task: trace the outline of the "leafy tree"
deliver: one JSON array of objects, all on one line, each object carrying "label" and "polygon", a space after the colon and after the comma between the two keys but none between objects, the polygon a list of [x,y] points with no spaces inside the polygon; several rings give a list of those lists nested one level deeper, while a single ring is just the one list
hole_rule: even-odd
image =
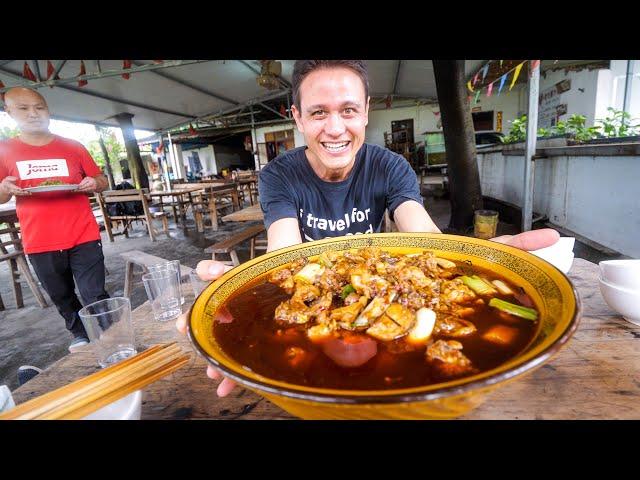
[{"label": "leafy tree", "polygon": [[5,126],[0,129],[0,140],[8,139],[11,138],[15,137],[19,135],[19,130],[20,129],[7,127]]}]

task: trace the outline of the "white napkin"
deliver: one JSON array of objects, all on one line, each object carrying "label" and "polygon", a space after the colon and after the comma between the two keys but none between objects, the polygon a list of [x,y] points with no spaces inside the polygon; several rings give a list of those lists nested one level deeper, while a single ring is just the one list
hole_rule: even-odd
[{"label": "white napkin", "polygon": [[529,252],[545,260],[553,265],[564,273],[567,273],[571,267],[574,257],[573,250],[575,242],[575,237],[561,237],[556,243],[551,246]]},{"label": "white napkin", "polygon": [[0,413],[11,409],[15,407],[15,403],[13,399],[12,395],[9,389],[6,385],[0,386]]}]

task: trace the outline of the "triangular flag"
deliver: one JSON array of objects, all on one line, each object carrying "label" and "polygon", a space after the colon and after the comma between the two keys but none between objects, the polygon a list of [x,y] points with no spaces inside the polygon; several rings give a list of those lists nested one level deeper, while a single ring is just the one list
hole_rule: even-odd
[{"label": "triangular flag", "polygon": [[50,60],[47,60],[47,75],[46,79],[49,80],[53,74],[55,70],[54,66],[51,64]]},{"label": "triangular flag", "polygon": [[440,112],[439,111],[435,112],[434,110],[433,114],[435,114],[433,115],[437,117],[440,116]]},{"label": "triangular flag", "polygon": [[35,76],[31,70],[27,62],[25,60],[23,70],[23,76],[28,79],[32,81],[36,82],[37,80]]},{"label": "triangular flag", "polygon": [[476,93],[474,100],[474,104],[477,104],[480,96],[481,91],[479,89]]},{"label": "triangular flag", "polygon": [[484,81],[488,72],[489,66],[488,62],[484,67],[482,71],[483,76],[482,80]]},{"label": "triangular flag", "polygon": [[467,87],[469,91],[473,92],[474,90],[471,84],[471,81],[468,81],[467,83]]},{"label": "triangular flag", "polygon": [[[85,66],[83,60],[81,60],[80,71],[78,76],[82,76],[86,74],[86,71]],[[79,87],[85,86],[88,82],[85,80],[81,80],[77,82]]]},{"label": "triangular flag", "polygon": [[[1,93],[0,94],[0,100],[2,100],[4,102],[5,93],[3,92]],[[0,81],[0,89],[5,88],[5,86],[1,80]]]},{"label": "triangular flag", "polygon": [[391,108],[392,104],[392,99],[390,95],[386,97],[385,104],[387,109]]},{"label": "triangular flag", "polygon": [[510,85],[509,90],[510,92],[512,88],[517,80],[518,77],[520,73],[520,71],[524,63],[523,61],[522,63],[517,66],[514,73],[511,84]]},{"label": "triangular flag", "polygon": [[492,93],[493,85],[494,82],[493,82],[489,84],[487,90],[487,97],[490,97]]},{"label": "triangular flag", "polygon": [[[131,68],[131,60],[123,60],[123,69],[127,69]],[[122,76],[124,79],[128,79],[130,78],[130,74],[128,73],[123,73]]]},{"label": "triangular flag", "polygon": [[195,135],[197,133],[195,129],[194,128],[190,122],[189,127],[189,132],[191,135]]},{"label": "triangular flag", "polygon": [[283,116],[286,116],[286,109],[284,105],[282,104],[281,104],[279,109],[279,113]]},{"label": "triangular flag", "polygon": [[501,78],[501,79],[498,90],[498,95],[499,95],[502,89],[506,79],[507,75],[508,74],[504,74]]},{"label": "triangular flag", "polygon": [[477,84],[478,76],[480,72],[477,72],[474,77],[473,80],[473,85],[475,86],[476,82]]}]

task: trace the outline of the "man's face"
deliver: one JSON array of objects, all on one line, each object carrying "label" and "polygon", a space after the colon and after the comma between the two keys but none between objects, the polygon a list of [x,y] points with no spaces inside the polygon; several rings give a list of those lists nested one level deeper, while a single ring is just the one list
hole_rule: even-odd
[{"label": "man's face", "polygon": [[7,112],[18,125],[18,127],[22,133],[47,133],[48,131],[50,116],[47,104],[41,96],[34,92],[26,89],[8,92],[5,98],[5,108]]},{"label": "man's face", "polygon": [[307,152],[308,158],[322,177],[327,178],[346,176],[353,165],[355,156],[365,139],[365,129],[368,122],[369,99],[365,97],[364,84],[358,75],[349,68],[323,68],[310,73],[300,85],[300,111],[293,105],[292,112],[298,129],[304,136],[308,148]]}]

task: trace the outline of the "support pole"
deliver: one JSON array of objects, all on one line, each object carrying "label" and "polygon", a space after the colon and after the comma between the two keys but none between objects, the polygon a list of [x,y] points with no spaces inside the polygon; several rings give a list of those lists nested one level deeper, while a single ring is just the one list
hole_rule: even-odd
[{"label": "support pole", "polygon": [[539,90],[540,62],[536,68],[531,71],[532,60],[529,66],[530,72],[528,86],[528,101],[527,120],[526,143],[524,162],[524,178],[522,220],[522,231],[529,231],[532,227],[533,205],[535,159],[537,135],[538,113]]},{"label": "support pole", "polygon": [[135,115],[128,113],[121,113],[113,116],[118,122],[123,135],[129,166],[132,171],[132,175],[136,188],[149,188],[149,180],[141,158],[137,140],[135,136],[133,124],[131,119]]}]

